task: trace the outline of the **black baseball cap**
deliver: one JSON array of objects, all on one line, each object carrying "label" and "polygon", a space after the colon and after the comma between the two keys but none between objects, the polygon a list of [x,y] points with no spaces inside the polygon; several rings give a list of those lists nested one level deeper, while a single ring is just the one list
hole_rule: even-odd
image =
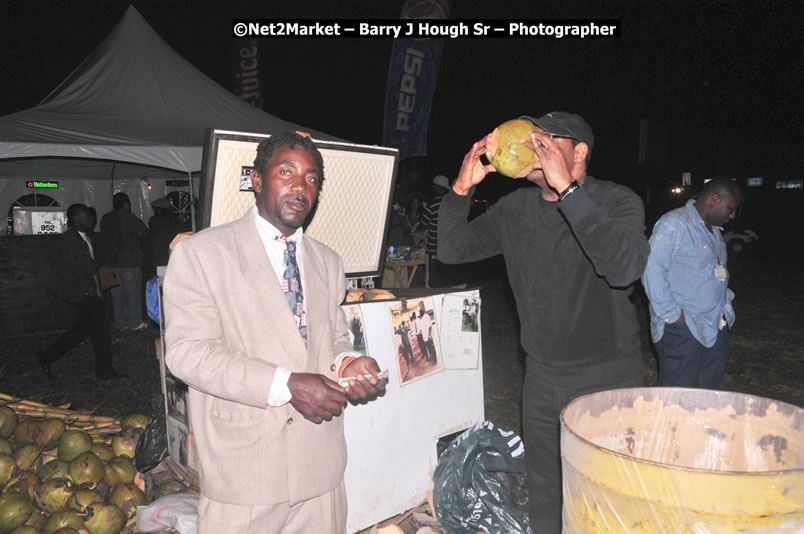
[{"label": "black baseball cap", "polygon": [[591,128],[582,117],[576,114],[560,111],[555,111],[544,115],[540,118],[536,119],[529,116],[521,116],[520,119],[526,119],[532,122],[536,126],[551,134],[569,136],[588,145],[590,153],[594,143],[594,135]]}]

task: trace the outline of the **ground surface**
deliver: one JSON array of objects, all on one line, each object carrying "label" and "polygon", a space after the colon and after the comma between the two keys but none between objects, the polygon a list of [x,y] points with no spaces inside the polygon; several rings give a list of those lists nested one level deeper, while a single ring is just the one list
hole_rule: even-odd
[{"label": "ground surface", "polygon": [[[730,335],[729,356],[726,373],[726,389],[770,398],[804,407],[804,330],[801,326],[804,307],[804,270],[798,261],[763,258],[756,254],[730,259],[731,285],[737,296],[735,303],[737,321]],[[54,340],[60,333],[52,332],[5,338],[0,343],[0,392],[51,404],[71,402],[74,409],[116,416],[132,412],[150,413],[150,399],[161,391],[154,341],[158,336],[158,329],[154,326],[138,332],[114,332],[115,368],[127,374],[129,378],[107,382],[96,382],[92,376],[93,362],[90,344],[86,342],[54,365],[55,379],[46,379],[34,362],[35,352]],[[520,432],[520,396],[525,356],[519,347],[519,328],[506,278],[501,272],[501,263],[490,262],[469,275],[469,283],[481,286],[482,309],[481,316],[483,348],[486,417],[499,427]],[[634,296],[640,316],[646,385],[653,385],[656,377],[656,361],[649,339],[646,301],[638,286]]]}]

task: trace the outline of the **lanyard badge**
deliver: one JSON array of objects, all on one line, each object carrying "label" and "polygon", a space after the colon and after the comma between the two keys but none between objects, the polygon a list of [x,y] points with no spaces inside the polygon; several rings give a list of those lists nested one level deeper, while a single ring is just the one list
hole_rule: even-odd
[{"label": "lanyard badge", "polygon": [[726,267],[718,262],[715,266],[714,270],[715,278],[719,281],[727,281],[727,271]]}]

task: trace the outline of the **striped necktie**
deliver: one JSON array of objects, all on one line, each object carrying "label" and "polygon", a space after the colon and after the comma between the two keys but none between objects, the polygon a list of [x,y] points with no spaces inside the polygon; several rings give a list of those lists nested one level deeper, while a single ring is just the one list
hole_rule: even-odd
[{"label": "striped necktie", "polygon": [[296,255],[296,242],[287,239],[283,236],[276,238],[286,245],[284,256],[284,273],[281,282],[282,288],[288,301],[291,310],[296,320],[299,331],[306,343],[307,340],[307,328],[303,302],[303,296],[301,280]]}]

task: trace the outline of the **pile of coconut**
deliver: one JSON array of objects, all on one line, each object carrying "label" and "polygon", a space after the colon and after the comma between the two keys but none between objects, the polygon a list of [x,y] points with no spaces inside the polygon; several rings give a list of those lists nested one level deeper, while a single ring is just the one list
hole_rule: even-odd
[{"label": "pile of coconut", "polygon": [[145,504],[143,483],[135,467],[135,445],[150,419],[143,414],[132,414],[119,419],[70,411],[68,406],[55,407],[0,395],[0,457],[0,534],[112,534],[134,530],[136,507]]}]

